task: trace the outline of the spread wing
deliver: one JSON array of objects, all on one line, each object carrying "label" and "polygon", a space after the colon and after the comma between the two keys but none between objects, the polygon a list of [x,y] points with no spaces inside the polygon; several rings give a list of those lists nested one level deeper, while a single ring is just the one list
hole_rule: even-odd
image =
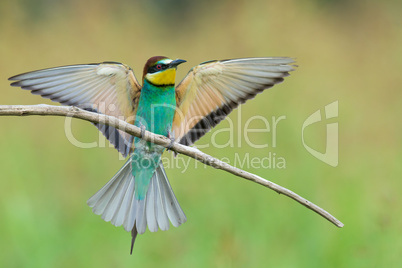
[{"label": "spread wing", "polygon": [[[32,94],[36,94],[62,104],[76,106],[88,110],[117,117],[124,120],[129,123],[134,123],[135,118],[136,108],[140,94],[141,87],[135,77],[132,69],[125,65],[120,63],[110,62],[103,62],[105,63],[76,65],[58,67],[30,72],[11,77],[9,80],[16,81],[10,85],[30,90]],[[94,124],[98,128],[123,156],[127,156],[131,151],[132,136],[124,132],[103,124]]]},{"label": "spread wing", "polygon": [[239,105],[252,98],[257,94],[283,81],[284,77],[288,76],[290,71],[294,70],[293,59],[284,57],[280,58],[247,58],[205,62],[191,69],[187,75],[176,88],[176,99],[177,107],[173,123],[172,130],[176,140],[185,145],[191,145],[221,121],[234,109]]}]

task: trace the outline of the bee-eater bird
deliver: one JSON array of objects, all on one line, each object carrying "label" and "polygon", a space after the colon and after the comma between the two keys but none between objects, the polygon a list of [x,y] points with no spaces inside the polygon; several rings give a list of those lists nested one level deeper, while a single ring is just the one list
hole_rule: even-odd
[{"label": "bee-eater bird", "polygon": [[[175,87],[176,67],[186,61],[179,59],[174,60],[161,56],[155,56],[147,61],[143,70],[142,87],[138,82],[131,68],[121,63],[113,62],[64,66],[30,72],[14,76],[8,79],[15,81],[10,85],[21,87],[41,96],[66,105],[76,106],[91,111],[121,118],[127,122],[161,135],[165,135],[184,145],[191,145],[227,116],[233,109],[264,90],[281,82],[293,69],[293,59],[285,57],[257,58],[246,58],[204,62],[192,68],[183,80]],[[169,229],[170,223],[177,227],[186,221],[186,217],[179,204],[168,181],[161,159],[164,147],[148,142],[107,125],[94,124],[124,157],[131,156],[128,160],[112,179],[88,200],[88,204],[97,215],[117,226],[123,225],[125,230],[132,233],[131,253],[136,236],[145,232],[147,227],[152,232]]]}]

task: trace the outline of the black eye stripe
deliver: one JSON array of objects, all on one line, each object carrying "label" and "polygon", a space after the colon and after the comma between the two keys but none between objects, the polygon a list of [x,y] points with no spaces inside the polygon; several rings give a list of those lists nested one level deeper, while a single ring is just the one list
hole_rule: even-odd
[{"label": "black eye stripe", "polygon": [[[148,73],[153,73],[163,70],[167,69],[170,66],[167,64],[158,64],[154,65],[148,68],[147,74]],[[163,68],[159,69],[157,68],[157,65],[159,65]]]}]

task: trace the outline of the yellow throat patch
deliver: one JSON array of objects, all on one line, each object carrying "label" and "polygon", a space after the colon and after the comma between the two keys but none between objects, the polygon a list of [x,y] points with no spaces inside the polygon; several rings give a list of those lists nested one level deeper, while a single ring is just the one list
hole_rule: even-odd
[{"label": "yellow throat patch", "polygon": [[174,85],[175,83],[176,69],[174,68],[170,68],[161,72],[153,73],[148,73],[145,77],[148,81],[157,86],[166,85]]}]

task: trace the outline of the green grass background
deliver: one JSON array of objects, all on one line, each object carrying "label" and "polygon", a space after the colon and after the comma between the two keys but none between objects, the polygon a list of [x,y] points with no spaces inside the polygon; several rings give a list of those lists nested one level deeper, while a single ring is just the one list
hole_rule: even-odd
[{"label": "green grass background", "polygon": [[[342,230],[297,203],[268,189],[190,160],[190,168],[184,172],[181,166],[167,169],[168,176],[188,219],[183,226],[164,232],[146,233],[137,239],[133,256],[129,255],[130,235],[93,214],[85,201],[110,179],[123,163],[113,148],[78,149],[66,139],[63,117],[0,117],[0,267],[400,267],[402,260],[401,179],[402,175],[401,124],[402,90],[402,6],[400,1],[294,1],[172,1],[79,1],[21,0],[0,2],[0,104],[35,104],[52,102],[10,86],[7,77],[26,71],[68,64],[96,62],[110,60],[123,62],[131,66],[139,79],[144,62],[151,56],[164,55],[189,61],[179,67],[178,80],[184,77],[189,68],[205,60],[265,56],[295,56],[299,67],[286,81],[243,105],[240,115],[236,110],[229,118],[235,128],[244,128],[247,119],[259,114],[267,118],[285,116],[277,131],[277,146],[258,150],[246,144],[242,132],[234,131],[235,146],[220,149],[211,147],[202,150],[219,158],[227,157],[233,163],[236,155],[263,158],[270,152],[286,159],[286,169],[243,167],[248,170],[294,191],[329,211],[344,223]],[[309,115],[333,101],[339,101],[339,117],[330,122],[339,122],[339,165],[334,168],[316,159],[304,149],[301,139],[302,124]],[[306,131],[306,143],[321,151],[325,150],[326,122],[322,121]],[[90,123],[74,120],[73,133],[81,141],[99,141],[98,131]],[[258,144],[272,141],[272,133],[260,133],[249,136]],[[209,144],[212,132],[200,140],[200,144]],[[223,132],[216,136],[223,144],[227,138]],[[227,120],[214,130],[227,128],[230,124]],[[252,127],[263,128],[262,122],[254,121]]]}]

